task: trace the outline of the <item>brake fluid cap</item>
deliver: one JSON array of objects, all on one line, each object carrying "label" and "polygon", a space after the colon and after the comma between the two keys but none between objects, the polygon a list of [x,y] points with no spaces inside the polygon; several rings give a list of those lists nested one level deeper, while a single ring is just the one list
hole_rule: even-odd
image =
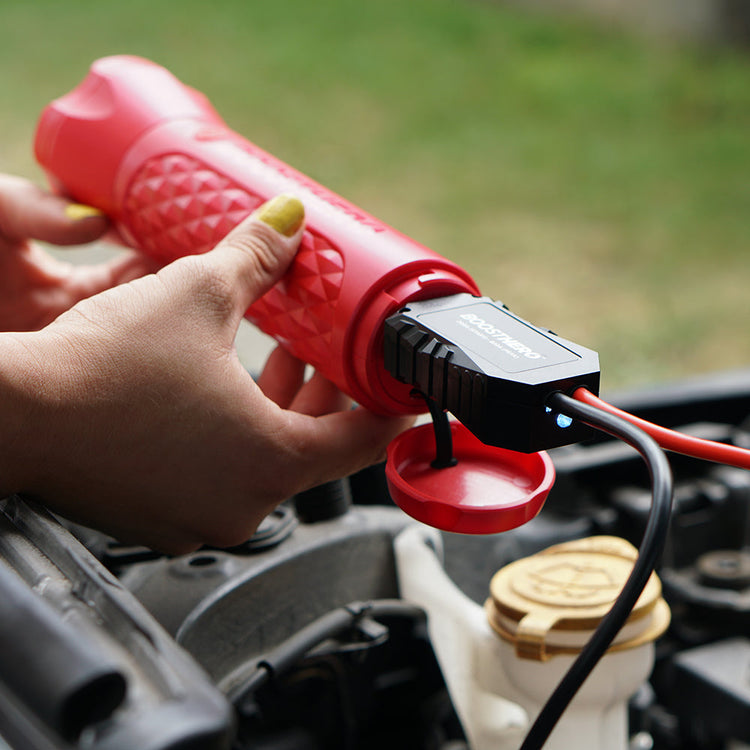
[{"label": "brake fluid cap", "polygon": [[426,424],[412,428],[399,435],[389,446],[386,467],[386,477],[392,498],[407,514],[428,525],[446,531],[469,534],[486,534],[506,531],[526,523],[538,514],[554,482],[555,473],[551,458],[544,452],[526,454],[486,445],[480,441],[459,422],[451,422],[450,428],[456,465],[436,469],[432,464],[436,454],[436,442],[432,424]]},{"label": "brake fluid cap", "polygon": [[[514,644],[517,655],[522,658],[544,661],[557,654],[577,654],[589,639],[601,620],[611,608],[632,570],[637,554],[636,549],[626,541],[615,537],[600,536],[557,545],[537,554],[505,566],[491,579],[490,592],[485,608],[490,625],[502,639]],[[666,630],[670,620],[669,608],[661,596],[661,585],[657,576],[652,574],[627,621],[610,647],[610,651],[633,648],[656,639]]]}]

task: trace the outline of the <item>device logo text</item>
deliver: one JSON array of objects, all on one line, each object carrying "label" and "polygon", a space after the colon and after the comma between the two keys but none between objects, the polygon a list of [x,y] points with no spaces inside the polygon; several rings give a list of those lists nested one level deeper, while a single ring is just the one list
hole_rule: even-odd
[{"label": "device logo text", "polygon": [[465,321],[479,331],[480,331],[491,341],[499,343],[521,356],[527,359],[534,360],[543,359],[545,356],[535,351],[525,344],[481,317],[473,313],[465,313],[459,316],[461,320]]}]

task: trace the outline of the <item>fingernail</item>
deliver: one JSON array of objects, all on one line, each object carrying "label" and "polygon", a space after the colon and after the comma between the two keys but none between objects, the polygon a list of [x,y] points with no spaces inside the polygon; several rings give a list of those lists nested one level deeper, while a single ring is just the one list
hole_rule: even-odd
[{"label": "fingernail", "polygon": [[75,203],[70,203],[65,206],[64,212],[67,218],[74,221],[79,221],[87,218],[104,216],[103,212],[96,208],[88,205]]},{"label": "fingernail", "polygon": [[290,237],[294,235],[303,223],[305,214],[304,207],[300,200],[291,195],[282,194],[266,202],[256,210],[254,216],[285,236]]}]

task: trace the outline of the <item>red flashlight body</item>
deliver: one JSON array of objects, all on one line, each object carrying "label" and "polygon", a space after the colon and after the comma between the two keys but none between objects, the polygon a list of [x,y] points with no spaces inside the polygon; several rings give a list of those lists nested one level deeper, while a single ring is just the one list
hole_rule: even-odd
[{"label": "red flashlight body", "polygon": [[203,95],[178,81],[169,71],[149,61],[128,55],[96,60],[86,78],[73,91],[47,105],[41,116],[35,138],[35,154],[56,188],[76,201],[98,207],[110,216],[124,242],[165,263],[187,254],[206,252],[264,201],[282,192],[299,196],[306,209],[306,231],[299,251],[284,279],[248,309],[247,318],[301,359],[311,364],[360,404],[379,413],[392,415],[424,411],[424,403],[387,372],[383,363],[383,322],[410,301],[440,297],[462,292],[480,293],[472,278],[457,265],[388,226],[262,150],[229,128]]}]

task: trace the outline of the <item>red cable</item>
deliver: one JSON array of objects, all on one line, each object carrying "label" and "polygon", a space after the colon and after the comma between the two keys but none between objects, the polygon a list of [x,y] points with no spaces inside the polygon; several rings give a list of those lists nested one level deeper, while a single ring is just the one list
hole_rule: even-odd
[{"label": "red cable", "polygon": [[600,399],[585,388],[580,387],[573,393],[573,397],[582,402],[616,415],[639,427],[650,435],[664,449],[681,454],[745,469],[750,469],[750,451],[736,446],[724,444],[683,434],[647,421],[619,409]]}]

